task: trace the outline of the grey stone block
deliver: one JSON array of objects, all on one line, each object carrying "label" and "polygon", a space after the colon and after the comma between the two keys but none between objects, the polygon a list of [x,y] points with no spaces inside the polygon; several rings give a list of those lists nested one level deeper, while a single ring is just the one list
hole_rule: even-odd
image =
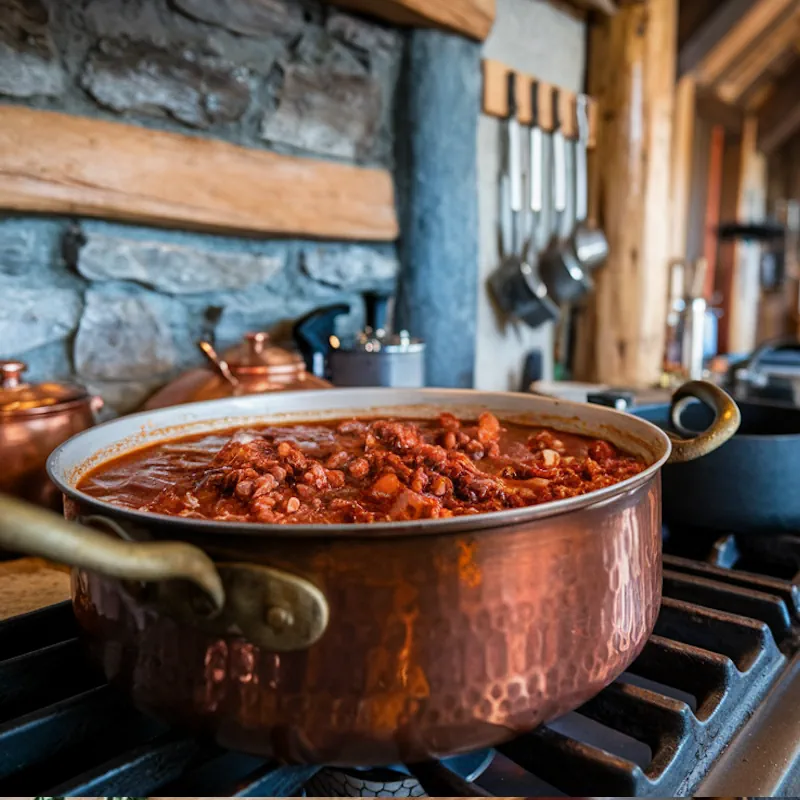
[{"label": "grey stone block", "polygon": [[362,290],[394,284],[399,270],[399,263],[395,250],[384,253],[372,248],[360,246],[345,247],[333,245],[321,245],[307,249],[302,256],[302,265],[309,277],[327,285],[352,291]]},{"label": "grey stone block", "polygon": [[269,281],[284,266],[285,256],[216,251],[187,245],[112,236],[92,232],[85,235],[85,240],[77,255],[77,270],[86,278],[97,281],[114,280],[134,281],[169,294],[194,294],[215,291],[234,290]]},{"label": "grey stone block", "polygon": [[25,279],[50,268],[58,259],[59,238],[64,226],[58,221],[47,219],[34,219],[22,217],[13,217],[0,221],[0,281],[13,278],[16,286],[21,286]]},{"label": "grey stone block", "polygon": [[27,366],[24,376],[24,380],[30,383],[37,383],[51,381],[78,383],[75,379],[72,367],[72,341],[68,339],[62,339],[25,352],[18,356]]},{"label": "grey stone block", "polygon": [[251,94],[248,71],[224,59],[198,55],[194,50],[166,49],[144,42],[103,39],[90,54],[81,76],[81,85],[102,106],[117,112],[134,111],[151,115],[168,116],[195,128],[206,128],[215,123],[236,121],[241,118],[248,108]]},{"label": "grey stone block", "polygon": [[261,137],[272,143],[291,146],[314,153],[354,160],[364,158],[374,145],[381,118],[381,86],[372,75],[357,75],[332,72],[326,68],[303,65],[289,65],[284,68],[284,79],[279,95],[277,110],[266,115],[261,128]]},{"label": "grey stone block", "polygon": [[103,398],[104,407],[100,415],[102,421],[139,410],[145,401],[159,388],[165,383],[164,379],[153,381],[90,381],[85,384],[88,391]]},{"label": "grey stone block", "polygon": [[43,287],[34,289],[16,287],[9,285],[0,287],[0,358],[15,357],[50,343],[64,339],[76,329],[81,312],[81,295],[75,290]]},{"label": "grey stone block", "polygon": [[[256,330],[273,330],[288,331],[295,320],[315,308],[339,302],[352,302],[357,311],[361,311],[358,298],[322,285],[297,274],[290,282],[291,286],[282,286],[277,289],[270,286],[255,287],[249,291],[225,298],[222,313],[215,330],[216,339],[223,347],[237,343],[245,332]],[[348,326],[346,319],[342,324]]]},{"label": "grey stone block", "polygon": [[48,28],[49,17],[47,9],[39,0],[0,0],[0,94],[21,98],[36,96],[56,96],[63,92],[65,84],[64,72]]},{"label": "grey stone block", "polygon": [[153,380],[160,376],[168,376],[180,363],[180,355],[170,323],[179,310],[178,302],[152,293],[121,293],[94,289],[87,292],[85,309],[81,318],[75,342],[74,355],[75,367],[81,378],[88,381]]},{"label": "grey stone block", "polygon": [[388,50],[397,47],[402,39],[397,31],[331,8],[324,29],[332,36],[347,44],[357,48],[368,54],[373,54],[377,50]]},{"label": "grey stone block", "polygon": [[298,35],[302,32],[304,25],[303,8],[294,0],[227,0],[172,0],[173,5],[189,17],[221,27],[236,33],[251,36],[277,36],[290,38]]}]

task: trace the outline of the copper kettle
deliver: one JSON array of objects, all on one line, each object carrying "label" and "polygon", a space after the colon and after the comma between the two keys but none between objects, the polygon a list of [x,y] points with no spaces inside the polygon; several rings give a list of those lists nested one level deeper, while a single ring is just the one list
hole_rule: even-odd
[{"label": "copper kettle", "polygon": [[2,464],[0,471],[0,493],[7,493],[50,508],[59,509],[62,497],[46,474],[46,459],[56,447],[74,435],[92,426],[95,422],[95,415],[103,406],[102,398],[91,395],[82,387],[54,382],[31,384],[24,382],[23,375],[27,368],[25,362],[0,360],[0,457]]},{"label": "copper kettle", "polygon": [[331,384],[307,371],[303,358],[295,351],[272,343],[267,332],[252,332],[245,335],[243,341],[220,356],[208,341],[200,341],[198,346],[208,360],[209,366],[188,371],[156,392],[143,407],[148,410],[186,403],[260,393],[331,388]]}]

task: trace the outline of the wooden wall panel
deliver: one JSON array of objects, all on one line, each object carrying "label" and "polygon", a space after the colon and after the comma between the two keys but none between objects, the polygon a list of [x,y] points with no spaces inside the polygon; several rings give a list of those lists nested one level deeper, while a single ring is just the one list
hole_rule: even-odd
[{"label": "wooden wall panel", "polygon": [[392,176],[388,171],[283,155],[233,145],[225,142],[58,113],[11,106],[0,106],[0,208],[18,211],[94,216],[153,225],[235,233],[353,240],[392,241],[398,236]]}]

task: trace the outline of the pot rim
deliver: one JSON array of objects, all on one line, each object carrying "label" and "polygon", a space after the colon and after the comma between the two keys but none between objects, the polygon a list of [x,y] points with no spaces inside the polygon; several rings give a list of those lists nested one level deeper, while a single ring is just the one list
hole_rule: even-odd
[{"label": "pot rim", "polygon": [[[290,404],[295,398],[299,409],[284,416],[299,417],[298,422],[320,419],[342,419],[351,415],[363,418],[385,416],[389,408],[403,409],[403,416],[413,417],[412,408],[444,407],[443,399],[495,413],[501,420],[516,416],[513,411],[497,409],[503,400],[530,403],[534,408],[529,413],[547,416],[541,425],[557,430],[559,417],[564,423],[582,421],[588,411],[606,423],[623,422],[616,430],[633,429],[655,441],[656,457],[642,472],[613,485],[579,496],[526,507],[466,516],[394,522],[327,524],[271,524],[210,520],[173,516],[129,509],[85,494],[61,477],[59,470],[64,451],[80,440],[96,436],[98,431],[141,424],[140,429],[145,433],[160,418],[168,417],[179,409],[197,414],[218,412],[226,407],[234,407],[234,415],[246,420],[240,409],[258,406],[268,395],[252,395],[191,403],[132,414],[102,423],[75,435],[55,449],[47,459],[47,473],[57,488],[69,498],[112,517],[123,518],[145,527],[156,525],[189,535],[194,534],[265,536],[280,538],[378,538],[415,535],[436,535],[498,528],[545,519],[609,503],[654,479],[671,454],[672,444],[665,432],[649,421],[610,408],[522,393],[430,388],[399,391],[385,388],[363,389],[340,388],[312,391],[282,392],[275,395]],[[364,400],[326,412],[302,409],[303,404],[314,398],[328,399],[337,395],[344,397],[355,392],[368,398],[385,397],[386,405],[382,408]],[[168,441],[201,432],[167,434],[168,428],[162,428],[165,435],[126,448],[98,460],[91,468],[124,454],[160,441]],[[236,422],[222,416],[208,421],[207,431],[224,430],[236,427]],[[269,424],[270,420],[291,424],[291,418],[274,420],[283,412],[262,412],[257,414],[260,424]],[[408,404],[392,403],[392,397],[410,395],[418,399]],[[191,424],[203,425],[204,419],[197,416]],[[543,406],[554,414],[535,410]]]}]

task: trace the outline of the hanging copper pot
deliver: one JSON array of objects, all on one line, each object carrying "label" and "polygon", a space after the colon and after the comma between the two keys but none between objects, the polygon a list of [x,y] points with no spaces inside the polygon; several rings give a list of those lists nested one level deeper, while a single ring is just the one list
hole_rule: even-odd
[{"label": "hanging copper pot", "polygon": [[298,390],[331,388],[331,384],[307,371],[303,358],[295,351],[272,343],[267,332],[252,332],[246,334],[243,341],[219,356],[209,342],[202,341],[197,344],[208,360],[209,366],[188,371],[161,389],[148,400],[144,407],[149,410],[186,403],[261,393]]},{"label": "hanging copper pot", "polygon": [[93,397],[82,387],[54,382],[31,384],[24,382],[23,377],[28,365],[20,361],[0,361],[0,458],[3,466],[0,470],[0,492],[14,495],[34,503],[57,509],[61,507],[61,496],[46,475],[46,460],[54,449],[72,436],[92,426],[95,422],[95,413],[102,408],[103,402],[100,397]]}]

